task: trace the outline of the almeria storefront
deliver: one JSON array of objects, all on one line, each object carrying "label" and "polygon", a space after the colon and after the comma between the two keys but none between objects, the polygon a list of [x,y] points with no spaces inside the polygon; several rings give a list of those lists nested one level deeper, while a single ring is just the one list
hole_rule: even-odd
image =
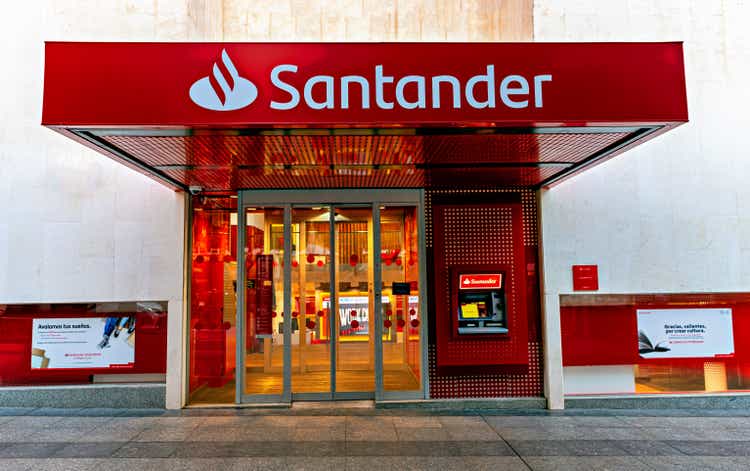
[{"label": "almeria storefront", "polygon": [[[682,51],[680,43],[303,43],[47,43],[46,51],[43,125],[187,195],[185,308],[176,313],[158,300],[135,300],[132,306],[114,309],[105,305],[57,308],[30,316],[17,309],[18,328],[34,330],[18,347],[31,349],[38,364],[29,369],[21,355],[15,370],[19,384],[80,383],[98,376],[166,374],[168,388],[178,388],[185,404],[286,403],[298,400],[373,399],[379,402],[463,398],[528,398],[543,406],[547,383],[562,366],[560,356],[548,357],[546,343],[560,340],[559,325],[543,320],[537,191],[568,178],[688,121]],[[49,352],[37,345],[59,328],[76,329],[58,320],[67,318],[104,328],[92,350],[113,356],[111,360],[53,365],[66,347]],[[167,311],[183,321],[166,323],[158,313]]]}]

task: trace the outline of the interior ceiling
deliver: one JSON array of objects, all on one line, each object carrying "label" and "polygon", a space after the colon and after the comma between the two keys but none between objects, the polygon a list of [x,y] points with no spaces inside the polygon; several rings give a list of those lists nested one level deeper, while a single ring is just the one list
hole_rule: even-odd
[{"label": "interior ceiling", "polygon": [[240,189],[313,188],[380,188],[543,186],[583,169],[652,133],[657,127],[568,127],[562,128],[410,130],[287,130],[260,131],[234,130],[189,131],[139,130],[71,130],[106,154],[176,188],[199,186],[206,192],[228,192]]}]

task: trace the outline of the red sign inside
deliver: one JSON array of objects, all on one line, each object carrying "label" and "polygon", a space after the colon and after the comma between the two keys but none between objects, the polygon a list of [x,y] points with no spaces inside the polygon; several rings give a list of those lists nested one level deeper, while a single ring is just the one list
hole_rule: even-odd
[{"label": "red sign inside", "polygon": [[502,288],[502,274],[461,274],[459,277],[459,285],[460,289],[498,289]]},{"label": "red sign inside", "polygon": [[257,288],[257,301],[255,321],[255,329],[256,335],[272,335],[273,331],[272,318],[273,288],[273,255],[262,254],[256,256],[256,276],[258,285]]},{"label": "red sign inside", "polygon": [[187,127],[204,126],[277,126],[341,124],[376,127],[407,124],[497,126],[559,126],[563,123],[589,124],[686,122],[687,112],[682,45],[678,43],[230,43],[74,43],[52,42],[46,44],[43,123],[49,126],[161,126]]}]

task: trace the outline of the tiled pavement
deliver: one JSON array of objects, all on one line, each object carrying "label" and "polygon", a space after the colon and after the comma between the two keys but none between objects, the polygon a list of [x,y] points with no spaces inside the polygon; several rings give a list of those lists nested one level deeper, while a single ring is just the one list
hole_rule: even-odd
[{"label": "tiled pavement", "polygon": [[595,410],[554,413],[543,411],[485,411],[441,412],[418,410],[378,410],[367,408],[325,407],[321,409],[303,407],[286,410],[233,409],[219,410],[198,409],[185,411],[10,409],[0,409],[0,470],[126,470],[323,469],[376,471],[382,469],[418,469],[559,470],[736,469],[750,469],[750,411],[619,411]]}]

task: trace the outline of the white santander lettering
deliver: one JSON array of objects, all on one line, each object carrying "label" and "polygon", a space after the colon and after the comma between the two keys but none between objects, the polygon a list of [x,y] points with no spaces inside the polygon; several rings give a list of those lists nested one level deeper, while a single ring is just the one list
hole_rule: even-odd
[{"label": "white santander lettering", "polygon": [[283,72],[297,73],[298,68],[296,65],[283,64],[273,68],[271,74],[271,81],[274,86],[287,93],[291,96],[290,100],[286,102],[281,102],[271,101],[270,106],[272,109],[283,110],[289,110],[295,108],[299,103],[300,99],[300,95],[297,89],[291,85],[281,80],[278,76]]},{"label": "white santander lettering", "polygon": [[[477,75],[470,78],[467,83],[465,92],[467,101],[471,107],[479,109],[484,108],[495,108],[495,96],[494,65],[488,65],[486,69],[487,73],[484,75]],[[487,101],[479,101],[475,98],[474,91],[474,87],[481,82],[486,82],[487,90]]]},{"label": "white santander lettering", "polygon": [[[415,75],[408,75],[399,80],[396,86],[396,98],[399,105],[406,109],[426,108],[425,91],[425,79],[423,76]],[[404,94],[404,90],[408,84],[413,83],[417,85],[417,101],[408,101]]]},{"label": "white santander lettering", "polygon": [[440,108],[440,83],[449,83],[451,86],[453,101],[453,108],[459,109],[461,106],[461,86],[459,80],[455,77],[451,75],[440,75],[432,77],[432,108]]},{"label": "white santander lettering", "polygon": [[382,109],[393,109],[394,105],[393,102],[386,102],[384,99],[384,85],[387,83],[393,83],[395,77],[391,76],[387,76],[383,75],[383,66],[378,64],[375,68],[375,79],[376,101],[377,106]]},{"label": "white santander lettering", "polygon": [[[497,85],[494,64],[487,65],[484,72],[469,77],[465,82],[453,75],[406,75],[399,78],[385,73],[382,65],[375,65],[373,76],[361,75],[346,75],[338,77],[331,75],[316,75],[292,79],[298,72],[298,66],[290,64],[281,64],[271,70],[271,85],[289,96],[287,101],[270,101],[270,108],[276,110],[291,110],[297,107],[303,98],[306,106],[313,110],[337,109],[336,96],[341,100],[338,105],[342,110],[357,107],[364,110],[374,108],[384,110],[402,109],[409,110],[432,108],[437,109],[450,106],[454,109],[461,109],[465,102],[470,107],[476,109],[495,109],[498,105],[513,109],[527,109],[532,101],[535,108],[544,108],[543,85],[553,80],[551,73],[528,76],[513,74],[504,75]],[[304,79],[303,93],[293,83],[301,85]],[[285,73],[293,75],[283,80],[280,75]],[[374,88],[374,99],[370,93]],[[374,75],[374,85],[370,84]]]},{"label": "white santander lettering", "polygon": [[370,109],[370,93],[369,82],[365,77],[355,75],[343,76],[341,79],[341,109],[349,109],[349,83],[358,83],[361,88],[361,99],[362,109]]},{"label": "white santander lettering", "polygon": [[542,108],[543,106],[542,83],[552,81],[552,75],[546,74],[544,75],[538,75],[534,77],[534,86],[535,108]]},{"label": "white santander lettering", "polygon": [[[529,91],[529,85],[527,80],[523,77],[519,75],[509,75],[502,80],[500,87],[500,96],[503,104],[511,108],[519,109],[528,107],[528,100],[514,101],[510,98],[510,95],[528,95]],[[516,83],[520,86],[516,88],[511,88],[511,83]]]},{"label": "white santander lettering", "polygon": [[[306,104],[313,109],[334,109],[335,105],[334,100],[334,79],[332,76],[322,75],[317,75],[309,79],[304,86],[304,95]],[[325,84],[325,100],[321,102],[316,101],[313,95],[313,89],[316,84]]]}]

